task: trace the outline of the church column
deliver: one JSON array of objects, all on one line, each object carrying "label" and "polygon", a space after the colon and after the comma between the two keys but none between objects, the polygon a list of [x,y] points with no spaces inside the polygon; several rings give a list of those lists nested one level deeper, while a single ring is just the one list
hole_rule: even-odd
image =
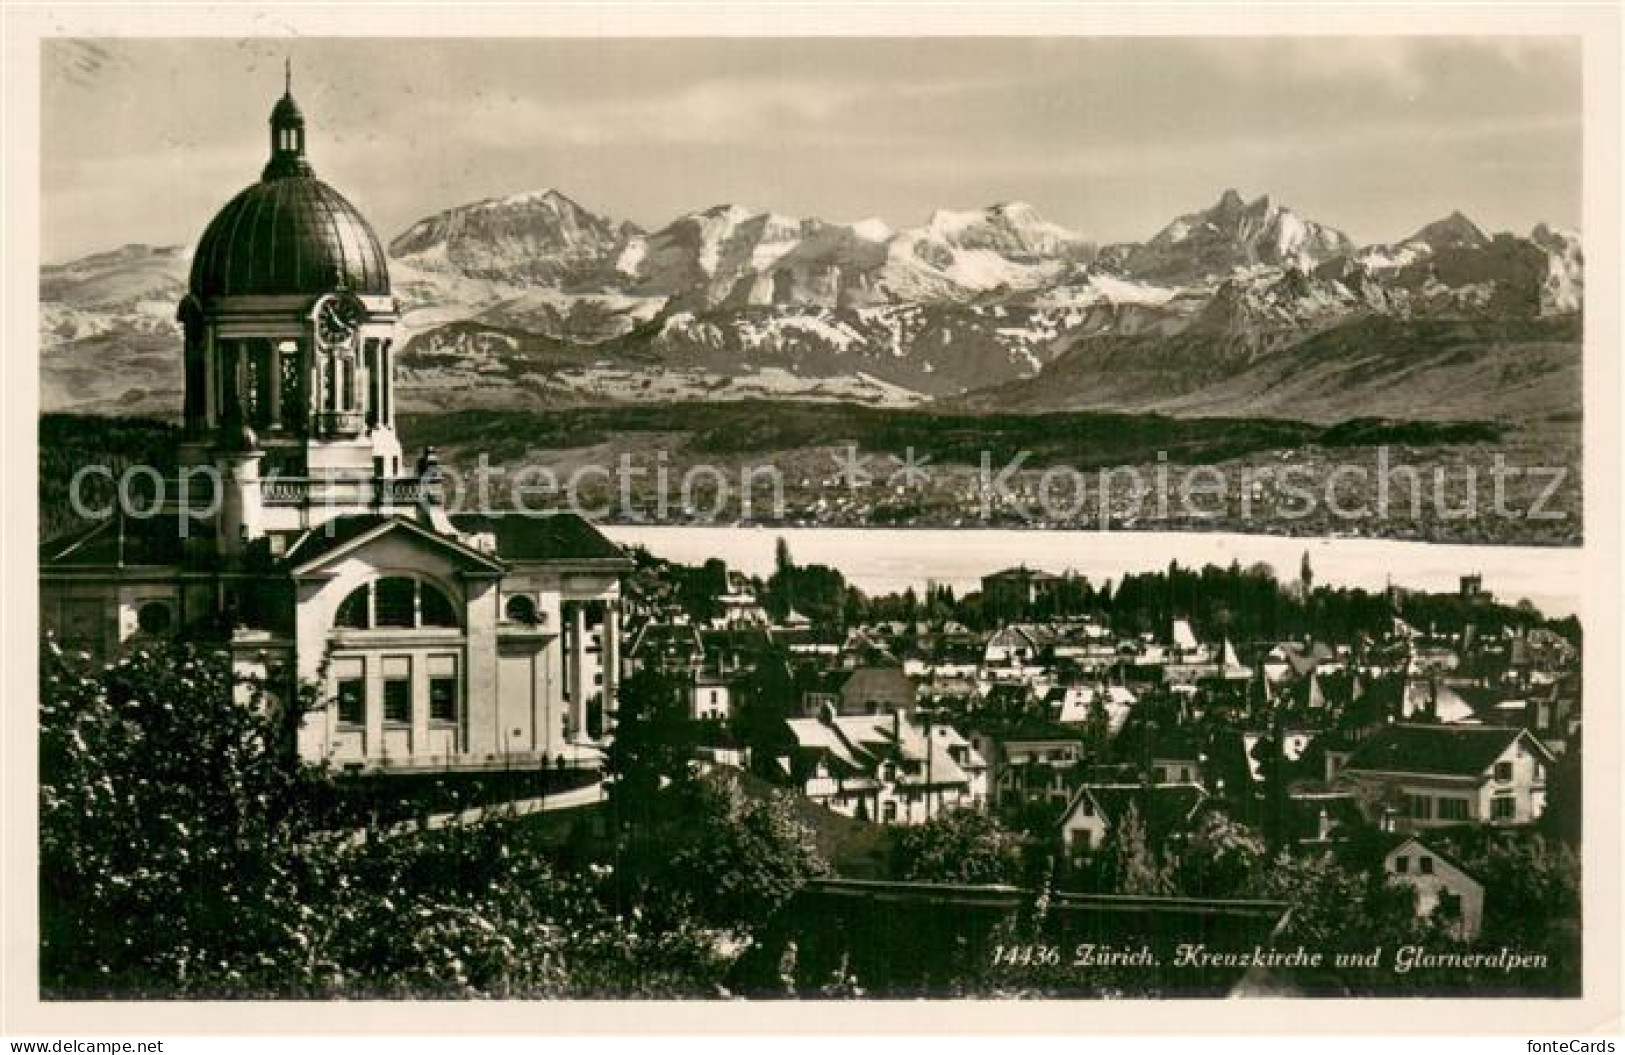
[{"label": "church column", "polygon": [[612,717],[618,712],[618,690],[620,670],[620,600],[606,602],[603,627],[603,699],[604,729],[607,734],[612,731]]}]

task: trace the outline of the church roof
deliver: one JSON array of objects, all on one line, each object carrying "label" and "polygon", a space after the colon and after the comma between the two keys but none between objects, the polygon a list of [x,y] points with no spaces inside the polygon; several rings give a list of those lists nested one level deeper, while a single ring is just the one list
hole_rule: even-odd
[{"label": "church roof", "polygon": [[173,513],[135,519],[117,510],[113,515],[80,529],[47,541],[39,547],[39,562],[42,567],[69,569],[77,567],[88,568],[174,566],[182,563],[187,538],[213,538],[214,526],[205,519],[195,518],[188,522]]},{"label": "church roof", "polygon": [[458,551],[466,560],[496,571],[502,570],[500,561],[491,555],[478,551],[459,538],[444,536],[404,516],[377,514],[354,514],[340,516],[308,530],[296,540],[283,557],[284,563],[297,573],[302,569],[309,569],[326,559],[357,545],[361,545],[391,529],[413,532],[432,542]]},{"label": "church roof", "polygon": [[560,560],[601,560],[628,561],[626,554],[593,525],[579,515],[568,513],[537,514],[514,512],[487,514],[456,514],[449,518],[458,531],[468,534],[489,534],[495,537],[497,553],[502,559],[521,562]]}]

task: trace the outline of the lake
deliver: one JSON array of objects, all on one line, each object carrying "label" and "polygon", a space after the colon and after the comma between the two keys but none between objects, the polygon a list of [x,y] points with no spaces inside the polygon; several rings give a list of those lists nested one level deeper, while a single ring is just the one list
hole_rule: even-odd
[{"label": "lake", "polygon": [[733,569],[762,577],[772,572],[776,540],[784,537],[796,563],[832,565],[864,593],[879,594],[923,587],[928,580],[952,586],[958,593],[979,588],[982,575],[1018,564],[1057,573],[1071,568],[1098,583],[1130,573],[1164,569],[1172,558],[1187,566],[1269,563],[1281,578],[1296,578],[1303,553],[1308,551],[1317,583],[1382,589],[1390,576],[1396,586],[1429,591],[1456,591],[1461,574],[1482,573],[1485,588],[1507,604],[1526,598],[1550,616],[1578,614],[1583,588],[1583,548],[1502,547],[1434,544],[1397,540],[1300,538],[1218,533],[1059,531],[976,529],[765,528],[718,526],[604,526],[604,531],[618,543],[642,545],[660,557],[692,565],[719,556]]}]

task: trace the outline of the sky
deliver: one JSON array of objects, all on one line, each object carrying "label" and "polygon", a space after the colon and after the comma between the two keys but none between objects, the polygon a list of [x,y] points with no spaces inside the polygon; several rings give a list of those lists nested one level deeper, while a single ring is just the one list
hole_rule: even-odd
[{"label": "sky", "polygon": [[220,205],[257,178],[268,149],[268,111],[282,91],[284,57],[292,61],[294,94],[307,118],[308,153],[318,174],[360,207],[386,242],[419,218],[468,201],[551,187],[600,214],[654,228],[682,214],[724,202],[844,223],[877,215],[899,229],[924,223],[933,210],[1025,200],[1047,217],[1099,242],[1146,240],[1175,216],[1212,205],[1226,188],[1270,197],[1363,243],[1397,240],[1458,208],[1487,229],[1526,232],[1538,221],[1580,227],[1582,98],[1579,42],[1570,38],[1097,38],[601,39],[114,39],[46,41],[42,57],[42,251],[53,262],[130,243],[191,244]]}]

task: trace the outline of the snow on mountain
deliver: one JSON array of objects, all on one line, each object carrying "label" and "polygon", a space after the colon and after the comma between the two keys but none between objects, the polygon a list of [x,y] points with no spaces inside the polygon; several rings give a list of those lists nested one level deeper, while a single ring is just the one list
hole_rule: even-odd
[{"label": "snow on mountain", "polygon": [[589,278],[597,271],[605,257],[638,232],[587,210],[556,190],[546,189],[458,206],[419,221],[390,242],[390,256],[424,271],[452,271],[463,275],[569,286]]},{"label": "snow on mountain", "polygon": [[1341,231],[1304,219],[1285,207],[1274,204],[1266,194],[1249,203],[1231,188],[1209,209],[1179,217],[1143,245],[1128,251],[1124,267],[1137,277],[1169,283],[1191,283],[1225,275],[1240,267],[1263,264],[1307,270],[1325,261],[1353,253],[1354,245]]},{"label": "snow on mountain", "polygon": [[[658,398],[660,392],[771,391],[883,400],[940,398],[1042,375],[1068,349],[1121,340],[1109,364],[1134,376],[1109,391],[1161,391],[1157,362],[1190,373],[1202,355],[1263,356],[1300,338],[1365,318],[1493,320],[1576,313],[1583,303],[1583,251],[1579,235],[1541,225],[1527,237],[1486,233],[1457,212],[1398,242],[1357,248],[1341,233],[1270,201],[1226,191],[1213,206],[1176,218],[1146,243],[1097,246],[1018,201],[976,209],[938,209],[922,226],[898,230],[876,217],[838,224],[726,203],[684,215],[652,231],[587,210],[551,188],[457,206],[416,222],[391,243],[393,284],[402,308],[402,364],[424,405],[443,381],[452,403],[476,406],[491,385],[519,383],[525,391],[500,398]],[[184,247],[129,247],[41,270],[43,391],[51,405],[72,405],[81,393],[106,401],[138,388],[149,403],[178,385],[179,361],[152,355],[175,340],[174,307],[185,290],[189,253]],[[110,355],[129,368],[118,377],[106,376]]]},{"label": "snow on mountain", "polygon": [[1547,269],[1541,288],[1542,314],[1565,314],[1579,311],[1583,303],[1584,289],[1584,259],[1580,235],[1576,232],[1540,224],[1532,230],[1529,240],[1547,253]]},{"label": "snow on mountain", "polygon": [[1094,246],[1073,232],[1042,218],[1032,206],[1019,201],[976,210],[936,210],[924,227],[900,232],[889,242],[887,262],[879,283],[896,299],[926,298],[964,301],[993,290],[1028,291],[1054,284],[1094,255]]}]

